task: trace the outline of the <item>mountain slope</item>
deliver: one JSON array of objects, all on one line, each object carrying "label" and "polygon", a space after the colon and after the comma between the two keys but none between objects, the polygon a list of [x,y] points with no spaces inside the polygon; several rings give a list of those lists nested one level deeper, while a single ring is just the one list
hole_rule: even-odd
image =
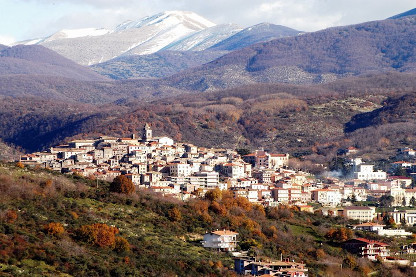
[{"label": "mountain slope", "polygon": [[286,37],[295,36],[301,33],[296,30],[283,26],[266,23],[261,23],[245,29],[230,37],[216,44],[211,47],[212,50],[224,50],[231,51],[243,48],[252,45],[256,43],[265,42],[275,39]]},{"label": "mountain slope", "polygon": [[233,24],[221,24],[200,31],[196,33],[190,35],[180,40],[174,42],[167,46],[162,49],[164,50],[187,51],[199,51],[204,50],[233,35],[241,30],[240,26]]},{"label": "mountain slope", "polygon": [[115,79],[127,79],[150,78],[164,78],[190,68],[196,67],[209,62],[227,53],[223,51],[210,51],[207,50],[203,51],[160,51],[156,53],[147,55],[136,55],[124,56],[113,59],[106,62],[97,64],[90,67],[93,70],[102,75]]},{"label": "mountain slope", "polygon": [[48,40],[39,43],[45,46],[80,64],[89,65],[103,62],[121,55],[148,54],[156,52],[175,41],[198,31],[214,26],[215,24],[192,12],[171,11],[158,14],[154,16],[148,17],[136,22],[132,21],[126,22],[118,26],[114,31],[100,35]]},{"label": "mountain slope", "polygon": [[200,91],[234,87],[251,83],[264,83],[283,82],[305,84],[326,82],[342,77],[362,74],[367,72],[406,71],[412,72],[416,70],[416,17],[407,17],[402,19],[378,21],[343,27],[332,28],[317,32],[304,34],[300,36],[279,39],[235,51],[197,69],[175,75],[169,78],[169,82],[181,88],[200,90]]},{"label": "mountain slope", "polygon": [[345,126],[345,132],[352,132],[362,128],[373,127],[385,124],[404,123],[411,125],[416,125],[416,94],[414,93],[412,94],[406,94],[400,97],[390,98],[386,101],[385,105],[381,108],[367,113],[358,114],[351,119]]},{"label": "mountain slope", "polygon": [[388,19],[396,19],[403,18],[403,17],[416,15],[416,8],[414,9],[412,9],[403,13],[401,13],[397,15],[391,17]]},{"label": "mountain slope", "polygon": [[108,79],[94,72],[88,68],[81,66],[70,60],[63,57],[51,50],[39,45],[31,45],[29,46],[21,45],[0,49],[0,75],[17,75],[26,74],[41,75],[65,77],[67,78],[86,81],[104,81]]}]

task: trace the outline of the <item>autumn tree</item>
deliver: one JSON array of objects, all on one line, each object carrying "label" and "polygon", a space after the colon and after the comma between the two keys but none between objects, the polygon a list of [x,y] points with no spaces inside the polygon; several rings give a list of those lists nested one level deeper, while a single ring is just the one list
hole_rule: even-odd
[{"label": "autumn tree", "polygon": [[44,230],[48,235],[57,236],[57,237],[61,236],[64,232],[65,230],[62,224],[58,222],[51,222],[51,223],[44,225]]},{"label": "autumn tree", "polygon": [[180,210],[176,207],[174,207],[168,211],[168,218],[172,221],[177,222],[175,221],[180,221],[182,219],[182,215]]},{"label": "autumn tree", "polygon": [[351,229],[346,228],[343,227],[339,228],[332,228],[326,233],[325,237],[330,240],[333,241],[343,242],[353,237],[353,234],[351,230]]},{"label": "autumn tree", "polygon": [[88,243],[102,247],[108,247],[113,248],[115,247],[116,237],[115,235],[119,232],[118,228],[110,226],[106,224],[98,223],[88,225],[84,225],[77,229],[76,232],[78,238]]},{"label": "autumn tree", "polygon": [[221,199],[222,192],[221,191],[219,188],[215,188],[215,189],[207,191],[205,194],[205,198],[211,201],[216,201],[220,199]]},{"label": "autumn tree", "polygon": [[122,237],[119,236],[115,238],[115,243],[114,250],[118,252],[122,252],[129,251],[130,249],[130,245],[126,239]]},{"label": "autumn tree", "polygon": [[11,210],[7,210],[4,217],[5,217],[6,222],[9,223],[13,223],[17,220],[18,216],[16,212],[17,211]]},{"label": "autumn tree", "polygon": [[119,175],[121,176],[117,176],[110,185],[110,191],[113,192],[119,193],[130,194],[134,192],[135,188],[135,187],[132,181],[124,175]]}]

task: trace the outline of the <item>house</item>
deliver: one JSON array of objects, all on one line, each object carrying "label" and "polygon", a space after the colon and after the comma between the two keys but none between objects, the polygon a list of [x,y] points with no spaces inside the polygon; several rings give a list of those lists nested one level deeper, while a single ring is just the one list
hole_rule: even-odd
[{"label": "house", "polygon": [[383,230],[383,229],[385,225],[383,225],[376,223],[370,222],[366,222],[368,223],[357,224],[359,225],[353,225],[352,229],[365,231],[376,232],[379,230]]},{"label": "house", "polygon": [[388,213],[394,220],[396,224],[400,225],[404,220],[406,223],[406,225],[410,225],[411,226],[415,224],[416,224],[416,210],[412,210],[398,211],[396,210]]},{"label": "house", "polygon": [[312,201],[314,201],[323,205],[324,206],[336,206],[340,204],[341,202],[341,198],[342,196],[338,190],[326,189],[319,189],[311,191],[311,197]]},{"label": "house", "polygon": [[361,222],[366,222],[371,221],[375,218],[376,214],[375,211],[375,207],[361,206],[348,206],[350,207],[345,207],[342,209],[338,210],[338,215],[341,216],[351,219],[360,221]]},{"label": "house", "polygon": [[254,258],[242,257],[234,259],[234,266],[236,273],[240,275],[263,276],[270,276],[293,277],[307,277],[308,270],[303,263],[290,262],[288,259],[281,261],[258,261]]},{"label": "house", "polygon": [[388,248],[388,244],[382,242],[361,238],[352,239],[344,242],[343,247],[348,251],[361,257],[367,258],[374,261],[379,257],[384,259],[391,254]]},{"label": "house", "polygon": [[219,251],[234,251],[237,245],[237,239],[238,233],[228,230],[220,230],[222,231],[217,230],[206,234],[202,237],[204,237],[202,244],[205,248],[211,248],[216,249]]},{"label": "house", "polygon": [[411,232],[407,232],[403,229],[384,229],[385,225],[383,225],[371,222],[366,222],[368,223],[363,223],[358,225],[354,225],[352,229],[358,230],[374,232],[381,236],[385,236],[389,237],[394,236],[398,236],[403,237],[412,235],[412,233]]},{"label": "house", "polygon": [[353,160],[353,164],[354,178],[360,180],[384,180],[388,177],[387,176],[386,172],[380,171],[374,171],[374,165],[369,164],[365,164],[363,163],[361,158],[357,158]]},{"label": "house", "polygon": [[257,150],[253,153],[249,154],[242,157],[244,161],[251,164],[254,168],[259,169],[271,169],[276,170],[280,168],[288,165],[289,161],[289,154],[270,154],[267,152],[263,150]]}]

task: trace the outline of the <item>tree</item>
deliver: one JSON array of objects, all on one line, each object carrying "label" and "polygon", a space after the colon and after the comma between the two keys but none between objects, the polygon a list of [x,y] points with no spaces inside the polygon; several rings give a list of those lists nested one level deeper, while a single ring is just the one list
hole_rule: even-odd
[{"label": "tree", "polygon": [[221,199],[222,193],[220,189],[219,188],[215,188],[215,189],[207,191],[205,194],[205,198],[211,201],[216,201],[220,199]]},{"label": "tree", "polygon": [[407,225],[407,222],[405,217],[403,217],[400,221],[400,222],[403,227]]},{"label": "tree", "polygon": [[176,221],[180,221],[182,217],[181,211],[176,207],[174,207],[168,211],[168,216],[170,220],[176,222]]},{"label": "tree", "polygon": [[351,200],[351,202],[355,203],[357,200],[357,198],[355,194],[353,194]]},{"label": "tree", "polygon": [[48,235],[57,236],[57,237],[61,236],[64,232],[65,231],[63,225],[60,223],[55,222],[51,222],[51,223],[44,225],[44,230]]},{"label": "tree", "polygon": [[107,247],[114,248],[116,241],[116,236],[115,235],[119,232],[118,228],[110,226],[106,224],[98,223],[88,225],[84,225],[77,229],[76,232],[78,238],[88,243],[96,245],[102,247]]},{"label": "tree", "polygon": [[236,149],[237,153],[242,156],[250,154],[252,152],[248,149],[242,148],[240,149]]},{"label": "tree", "polygon": [[394,197],[390,195],[389,196],[385,195],[383,195],[384,196],[380,197],[380,200],[379,201],[381,206],[386,207],[391,207],[394,200]]},{"label": "tree", "polygon": [[124,175],[119,175],[121,176],[117,176],[110,185],[110,191],[112,192],[129,194],[133,193],[135,189],[133,182]]},{"label": "tree", "polygon": [[402,206],[404,206],[405,207],[407,203],[406,204],[406,199],[404,196],[402,199]]},{"label": "tree", "polygon": [[412,198],[410,200],[410,205],[411,207],[415,207],[416,205],[416,200],[414,196],[412,196]]}]

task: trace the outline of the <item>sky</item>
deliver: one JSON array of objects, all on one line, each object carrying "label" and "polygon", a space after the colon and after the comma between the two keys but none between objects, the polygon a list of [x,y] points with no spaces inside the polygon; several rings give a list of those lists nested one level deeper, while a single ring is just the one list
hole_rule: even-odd
[{"label": "sky", "polygon": [[329,27],[346,25],[382,19],[416,8],[415,0],[120,0],[0,0],[0,44],[10,44],[16,41],[44,37],[48,36],[62,29],[87,28],[93,27],[110,29],[127,20],[138,20],[146,16],[169,10],[183,10],[195,12],[215,23],[234,23],[244,27],[266,22],[287,26],[302,31],[315,31]]}]

